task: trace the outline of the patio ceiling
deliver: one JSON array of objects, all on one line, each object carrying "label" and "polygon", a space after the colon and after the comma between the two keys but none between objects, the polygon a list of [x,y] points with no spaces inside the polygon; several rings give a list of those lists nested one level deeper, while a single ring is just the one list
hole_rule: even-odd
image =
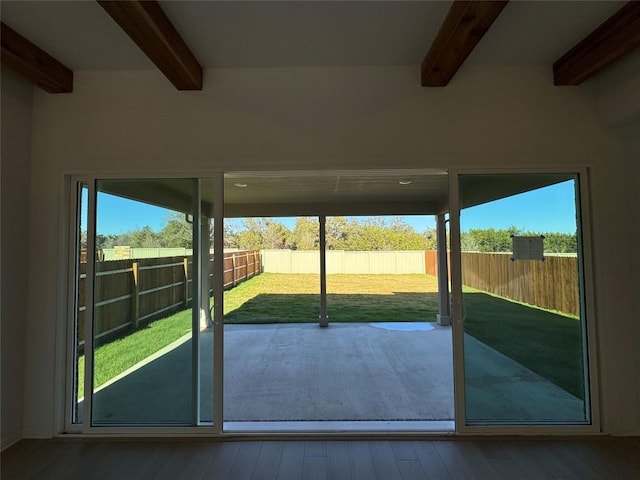
[{"label": "patio ceiling", "polygon": [[[224,175],[225,218],[336,215],[354,216],[363,215],[431,215],[449,212],[447,170],[423,170],[298,171],[260,172],[231,172]],[[126,180],[101,180],[99,186],[100,191],[186,213],[192,210],[193,184],[185,179],[130,179]],[[465,176],[460,201],[461,209],[562,182],[573,178],[572,174],[495,175]],[[214,188],[212,179],[204,178],[201,183],[203,213],[213,218]]]},{"label": "patio ceiling", "polygon": [[225,214],[230,217],[261,216],[343,215],[389,215],[434,214],[447,210],[448,178],[446,170],[363,170],[355,171],[264,172],[230,173],[225,176]]},{"label": "patio ceiling", "polygon": [[[415,214],[430,215],[446,211],[448,207],[448,176],[446,170],[385,170],[242,172],[226,173],[224,181],[225,216],[230,218],[251,217],[339,215],[408,215]],[[99,191],[184,212],[191,211],[193,190],[190,182],[167,179],[100,180]],[[213,181],[205,178],[201,184],[204,213],[212,217],[215,194]]]}]

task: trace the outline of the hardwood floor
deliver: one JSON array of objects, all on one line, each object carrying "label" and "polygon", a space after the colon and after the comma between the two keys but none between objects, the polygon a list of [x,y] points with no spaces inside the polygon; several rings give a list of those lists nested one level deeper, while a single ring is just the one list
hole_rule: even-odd
[{"label": "hardwood floor", "polygon": [[7,480],[45,479],[49,480],[100,479],[111,480],[180,479],[278,479],[287,480],[310,479],[412,479],[611,479],[620,480],[640,478],[640,438],[578,438],[564,439],[544,438],[501,437],[491,438],[432,440],[227,441],[130,439],[126,440],[24,440],[1,453],[1,479]]}]

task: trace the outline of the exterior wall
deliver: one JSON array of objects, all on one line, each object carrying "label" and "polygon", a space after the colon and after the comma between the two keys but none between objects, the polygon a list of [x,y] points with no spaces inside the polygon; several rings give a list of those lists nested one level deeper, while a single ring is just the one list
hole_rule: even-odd
[{"label": "exterior wall", "polygon": [[29,289],[26,367],[25,436],[49,436],[63,427],[56,419],[54,401],[60,401],[59,377],[64,355],[56,345],[64,345],[64,232],[65,220],[64,175],[88,172],[103,175],[204,175],[217,171],[260,170],[304,170],[398,168],[590,168],[591,196],[598,337],[602,380],[603,428],[607,433],[640,432],[640,422],[632,402],[637,400],[639,384],[629,386],[628,377],[638,373],[638,352],[626,339],[637,318],[629,306],[634,279],[628,266],[629,240],[619,243],[620,233],[627,231],[624,153],[599,121],[591,89],[553,87],[550,68],[484,68],[464,66],[447,88],[420,88],[419,68],[324,68],[207,70],[203,92],[177,92],[158,71],[76,73],[74,94],[53,96],[36,91],[33,129],[31,191],[31,235],[29,245]]},{"label": "exterior wall", "polygon": [[27,249],[29,204],[29,181],[31,142],[31,126],[33,87],[2,70],[1,122],[1,241],[1,359],[2,371],[1,400],[2,450],[23,436],[23,400],[26,310],[27,304],[27,275],[28,253]]}]

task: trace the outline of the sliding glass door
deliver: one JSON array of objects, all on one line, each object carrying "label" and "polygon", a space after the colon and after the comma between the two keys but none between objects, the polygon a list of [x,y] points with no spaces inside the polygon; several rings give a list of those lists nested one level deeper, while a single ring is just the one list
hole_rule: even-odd
[{"label": "sliding glass door", "polygon": [[[189,427],[204,427],[214,434],[223,432],[224,288],[237,284],[242,268],[249,277],[248,251],[243,264],[236,251],[224,256],[224,215],[239,216],[249,207],[273,216],[256,185],[250,192],[236,177],[227,178],[229,194],[225,200],[223,174],[207,178],[75,179],[69,245],[71,279],[68,303],[73,313],[69,331],[67,424],[69,432],[105,427]],[[479,428],[574,427],[597,430],[595,360],[587,345],[593,336],[588,267],[589,251],[582,232],[589,232],[582,206],[587,205],[582,173],[451,173],[449,191],[451,312],[447,295],[438,296],[440,317],[453,319],[455,421],[458,431],[473,431]],[[229,319],[241,308],[229,304]],[[245,301],[240,307],[247,313],[253,305]],[[432,194],[446,199],[446,188]],[[442,214],[442,243],[447,244]],[[290,187],[295,200],[300,190]],[[436,202],[441,213],[446,201]],[[446,291],[446,276],[439,288]],[[229,370],[227,384],[234,380]]]},{"label": "sliding glass door", "polygon": [[[73,320],[70,328],[69,375],[70,409],[67,422],[69,429],[113,426],[212,426],[215,420],[216,388],[214,361],[216,339],[214,318],[221,319],[222,310],[216,313],[214,279],[218,261],[214,253],[215,215],[222,219],[221,182],[211,179],[170,178],[152,179],[87,179],[74,182],[75,194],[71,211],[75,221],[71,231],[73,243],[70,247],[72,281],[69,302]],[[219,414],[217,421],[218,429],[222,422]]]},{"label": "sliding glass door", "polygon": [[584,252],[581,231],[580,184],[576,174],[461,174],[455,179],[457,195],[452,223],[455,244],[460,250],[454,252],[454,319],[456,323],[456,343],[459,362],[457,373],[459,423],[463,418],[465,426],[508,425],[587,425],[591,423],[590,384],[587,349],[587,312],[585,298]]},{"label": "sliding glass door", "polygon": [[197,369],[197,323],[193,320],[199,320],[199,296],[193,281],[199,271],[197,250],[199,227],[196,210],[197,182],[191,179],[165,179],[159,180],[97,180],[96,185],[96,220],[93,310],[92,425],[165,424],[194,424],[196,401],[193,392]]}]

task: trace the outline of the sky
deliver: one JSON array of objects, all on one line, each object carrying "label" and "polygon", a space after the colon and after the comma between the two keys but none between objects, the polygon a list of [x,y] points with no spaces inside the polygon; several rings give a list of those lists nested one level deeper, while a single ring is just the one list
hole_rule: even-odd
[{"label": "sky", "polygon": [[[493,228],[504,229],[514,226],[525,231],[574,233],[576,229],[575,195],[573,181],[567,181],[559,184],[463,210],[461,217],[461,230]],[[99,192],[97,202],[98,209],[97,234],[118,234],[148,226],[156,232],[162,229],[171,210],[140,203]],[[420,232],[436,227],[433,215],[424,216],[403,216],[403,220]],[[296,218],[273,218],[292,230]],[[83,214],[86,219],[86,198],[83,198]]]},{"label": "sky", "polygon": [[465,232],[471,229],[485,229],[491,227],[495,229],[508,229],[511,225],[526,231],[544,233],[542,232],[576,233],[576,214],[574,184],[573,180],[547,187],[463,210],[461,214],[461,231]]}]

